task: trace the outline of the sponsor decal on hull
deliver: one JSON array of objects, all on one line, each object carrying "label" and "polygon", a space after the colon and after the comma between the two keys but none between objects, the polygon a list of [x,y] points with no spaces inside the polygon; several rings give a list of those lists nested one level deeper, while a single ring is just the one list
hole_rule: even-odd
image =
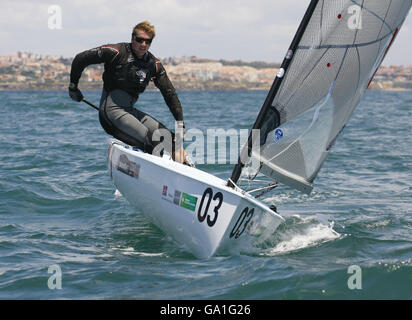
[{"label": "sponsor decal on hull", "polygon": [[128,158],[125,154],[121,154],[117,163],[116,167],[119,171],[128,175],[132,177],[137,178],[139,177],[140,169],[140,165],[135,163],[135,162],[129,160]]},{"label": "sponsor decal on hull", "polygon": [[182,192],[178,190],[171,190],[169,186],[165,185],[163,185],[161,197],[164,200],[191,211],[195,211],[198,198],[195,196]]},{"label": "sponsor decal on hull", "polygon": [[195,211],[198,198],[194,196],[184,193],[183,193],[181,197],[180,206],[184,208],[188,209],[192,211]]}]

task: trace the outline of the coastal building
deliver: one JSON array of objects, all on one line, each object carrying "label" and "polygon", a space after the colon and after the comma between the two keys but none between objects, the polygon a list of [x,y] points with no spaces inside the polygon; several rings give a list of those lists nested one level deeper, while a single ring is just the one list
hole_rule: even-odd
[{"label": "coastal building", "polygon": [[[215,90],[238,89],[258,89],[267,90],[271,85],[278,70],[278,64],[259,62],[250,63],[239,61],[230,61],[205,59],[192,56],[193,57],[170,57],[161,59],[170,77],[178,90]],[[60,89],[67,88],[72,58],[54,57],[25,52],[17,52],[17,54],[0,56],[0,89],[7,90]],[[369,89],[375,90],[403,90],[412,88],[412,65],[408,66],[380,66]],[[103,64],[90,66],[84,71],[80,85],[86,89],[100,89],[103,70]],[[154,89],[153,84],[148,89]]]}]

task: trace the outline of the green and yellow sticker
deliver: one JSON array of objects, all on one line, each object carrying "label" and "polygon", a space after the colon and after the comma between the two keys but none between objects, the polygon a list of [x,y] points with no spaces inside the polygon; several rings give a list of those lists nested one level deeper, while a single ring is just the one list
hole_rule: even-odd
[{"label": "green and yellow sticker", "polygon": [[198,198],[194,196],[184,193],[183,192],[181,198],[180,202],[180,206],[187,209],[192,210],[190,211],[195,211]]}]

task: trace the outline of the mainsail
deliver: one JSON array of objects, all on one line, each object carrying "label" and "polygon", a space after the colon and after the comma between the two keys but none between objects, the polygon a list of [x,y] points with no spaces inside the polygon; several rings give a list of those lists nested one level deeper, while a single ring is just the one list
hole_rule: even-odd
[{"label": "mainsail", "polygon": [[245,165],[245,152],[253,159],[258,159],[260,166],[258,171],[266,176],[306,193],[311,193],[312,184],[336,139],[345,126],[368,86],[393,42],[411,7],[412,0],[312,0],[300,25],[253,128],[260,130],[259,151],[252,147],[256,142],[251,134],[228,184],[237,182]]}]

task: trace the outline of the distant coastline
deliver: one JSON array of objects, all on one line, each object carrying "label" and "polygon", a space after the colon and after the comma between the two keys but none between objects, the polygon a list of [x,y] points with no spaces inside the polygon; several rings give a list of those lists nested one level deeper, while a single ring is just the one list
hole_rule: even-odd
[{"label": "distant coastline", "polygon": [[[173,83],[177,90],[215,91],[236,90],[269,90],[280,65],[279,63],[270,63],[257,61],[253,62],[218,60],[214,60],[195,57],[172,57],[161,59]],[[14,91],[21,90],[66,90],[69,82],[69,76],[72,58],[44,56],[25,52],[19,52],[15,55],[0,56],[0,91],[10,90]],[[370,87],[371,90],[412,90],[412,66],[394,66],[381,66],[377,72]],[[101,76],[103,72],[103,65],[92,65],[84,70],[79,86],[84,90],[101,90],[102,86]],[[156,90],[152,83],[147,90]]]}]

